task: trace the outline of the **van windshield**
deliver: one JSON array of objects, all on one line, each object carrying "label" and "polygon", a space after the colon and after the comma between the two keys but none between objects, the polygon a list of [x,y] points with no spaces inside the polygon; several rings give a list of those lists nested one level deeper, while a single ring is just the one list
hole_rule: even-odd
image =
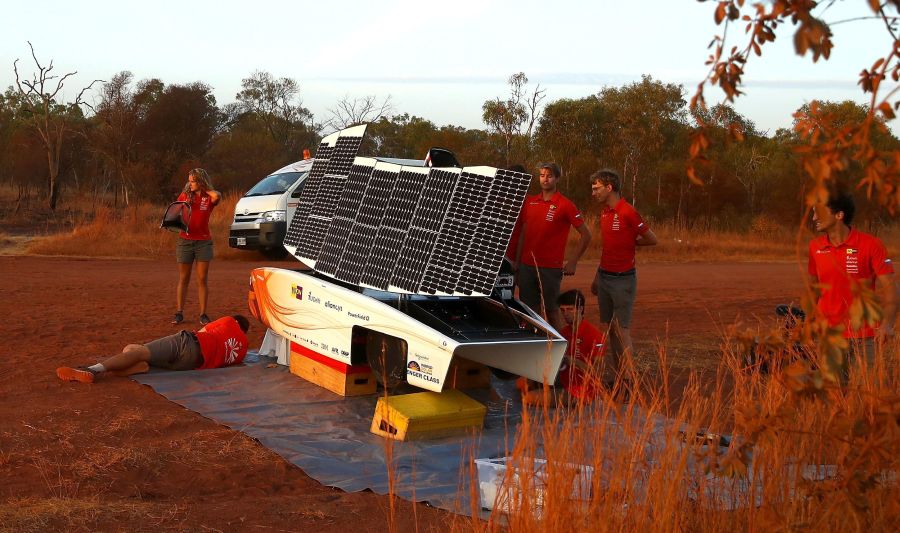
[{"label": "van windshield", "polygon": [[309,172],[290,172],[288,173],[276,174],[266,177],[254,186],[244,195],[245,197],[271,195],[282,194],[299,179],[306,176]]}]

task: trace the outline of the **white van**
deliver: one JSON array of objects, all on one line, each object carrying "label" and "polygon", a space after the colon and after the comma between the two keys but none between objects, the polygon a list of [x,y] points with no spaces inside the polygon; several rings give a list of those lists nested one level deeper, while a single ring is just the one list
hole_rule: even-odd
[{"label": "white van", "polygon": [[274,172],[254,185],[236,204],[233,222],[230,229],[229,246],[233,248],[262,251],[268,255],[278,257],[286,255],[283,243],[287,227],[287,221],[291,220],[306,178],[312,166],[313,159],[309,158],[288,165]]}]

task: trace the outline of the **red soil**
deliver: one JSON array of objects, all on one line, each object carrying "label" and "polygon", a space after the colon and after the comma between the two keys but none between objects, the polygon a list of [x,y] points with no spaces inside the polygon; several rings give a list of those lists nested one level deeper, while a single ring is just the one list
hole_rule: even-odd
[{"label": "red soil", "polygon": [[[2,331],[5,352],[0,364],[0,494],[0,530],[192,530],[383,531],[389,529],[390,498],[369,493],[348,493],[325,487],[240,432],[230,430],[164,399],[150,389],[127,379],[111,379],[91,385],[59,382],[54,371],[57,366],[91,363],[119,351],[127,343],[147,341],[182,328],[170,324],[177,275],[174,262],[0,256],[0,300],[5,318]],[[738,264],[652,264],[639,267],[639,294],[632,332],[647,361],[653,361],[653,342],[667,337],[673,364],[682,368],[710,366],[723,327],[740,317],[755,324],[757,315],[768,320],[775,304],[798,299],[802,286],[799,267],[789,263],[746,263]],[[215,261],[210,268],[210,316],[246,312],[248,277],[254,263]],[[395,498],[395,526],[400,531],[446,530],[456,516]],[[587,293],[595,266],[584,263],[575,277],[564,280],[564,288],[579,287]],[[197,329],[196,288],[190,286],[184,328]],[[264,332],[257,326],[250,331],[251,346],[258,346]],[[595,299],[589,298],[588,320],[597,321]]]}]

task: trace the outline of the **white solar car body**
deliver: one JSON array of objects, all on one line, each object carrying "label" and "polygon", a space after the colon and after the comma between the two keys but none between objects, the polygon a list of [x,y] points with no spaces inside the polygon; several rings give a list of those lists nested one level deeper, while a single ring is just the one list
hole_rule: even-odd
[{"label": "white solar car body", "polygon": [[252,270],[250,305],[253,315],[280,336],[291,341],[293,352],[313,352],[349,365],[369,364],[379,373],[424,389],[439,392],[446,386],[447,373],[453,357],[462,357],[511,374],[524,376],[537,381],[553,381],[565,352],[566,342],[545,322],[520,303],[484,297],[440,297],[398,294],[338,284],[312,271],[298,271],[267,267]]}]

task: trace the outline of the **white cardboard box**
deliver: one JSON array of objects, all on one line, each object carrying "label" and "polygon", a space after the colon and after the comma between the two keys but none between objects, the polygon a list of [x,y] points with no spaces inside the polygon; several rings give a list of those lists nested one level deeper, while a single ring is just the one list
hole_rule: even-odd
[{"label": "white cardboard box", "polygon": [[[569,499],[584,501],[590,500],[592,488],[593,467],[567,463],[549,464],[543,459],[533,459],[529,470],[524,470],[518,465],[513,464],[514,459],[509,457],[490,459],[475,459],[479,484],[480,504],[483,509],[498,509],[504,512],[523,507],[523,501],[527,501],[539,515],[543,507],[545,486],[551,469],[562,469],[560,474],[572,477],[572,490]],[[524,490],[529,490],[533,494],[530,500],[525,500]]]},{"label": "white cardboard box", "polygon": [[260,355],[265,355],[271,357],[276,357],[279,365],[290,366],[290,341],[280,336],[272,330],[268,328],[259,350]]}]

